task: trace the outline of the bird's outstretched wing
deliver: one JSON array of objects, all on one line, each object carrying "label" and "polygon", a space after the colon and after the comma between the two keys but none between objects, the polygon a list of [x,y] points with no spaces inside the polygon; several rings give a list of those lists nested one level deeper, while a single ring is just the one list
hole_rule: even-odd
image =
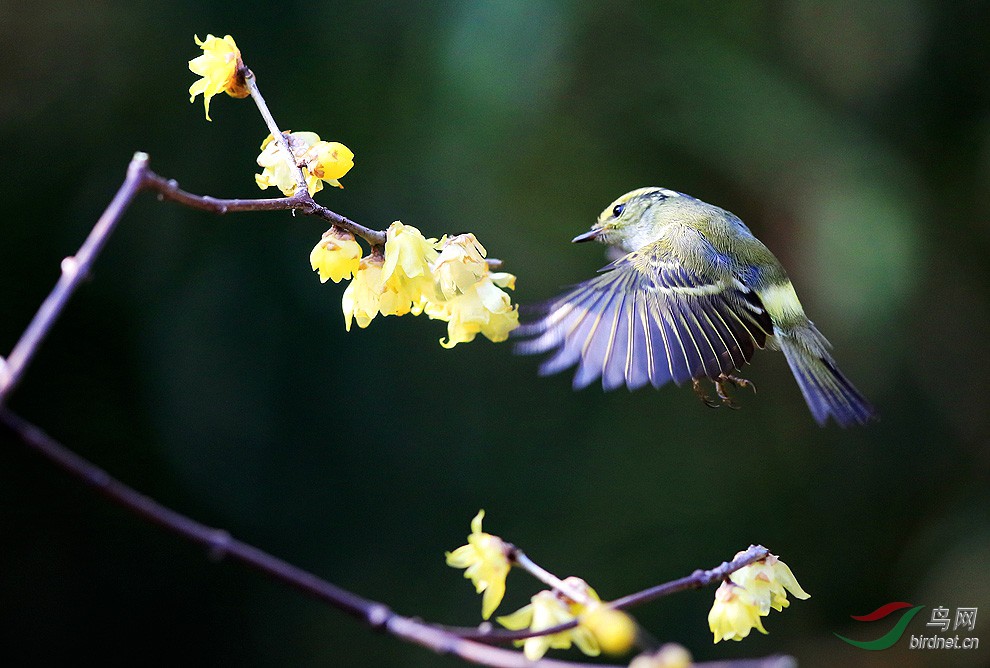
[{"label": "bird's outstretched wing", "polygon": [[603,388],[608,391],[624,384],[633,390],[650,383],[657,388],[672,379],[678,385],[692,379],[707,377],[714,379],[737,370],[750,360],[756,348],[763,348],[774,327],[757,295],[735,278],[719,279],[706,278],[688,269],[659,245],[627,255],[604,268],[601,274],[536,307],[536,318],[520,327],[512,334],[526,338],[517,344],[517,351],[524,354],[553,353],[540,367],[541,375],[553,374],[579,363],[574,380],[575,388],[585,387],[601,376]]}]

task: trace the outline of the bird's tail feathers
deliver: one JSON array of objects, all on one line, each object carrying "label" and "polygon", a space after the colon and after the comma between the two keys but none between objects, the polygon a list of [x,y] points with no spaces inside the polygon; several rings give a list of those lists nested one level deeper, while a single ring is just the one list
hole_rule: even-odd
[{"label": "bird's tail feathers", "polygon": [[776,337],[814,417],[821,426],[832,416],[840,426],[846,427],[855,424],[866,424],[876,418],[876,411],[868,401],[839,370],[829,352],[829,344],[812,324],[795,332],[776,332]]}]

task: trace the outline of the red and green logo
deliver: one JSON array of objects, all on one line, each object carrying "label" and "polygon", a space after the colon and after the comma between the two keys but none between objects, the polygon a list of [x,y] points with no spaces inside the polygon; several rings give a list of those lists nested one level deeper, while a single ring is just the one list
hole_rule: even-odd
[{"label": "red and green logo", "polygon": [[892,602],[882,606],[869,614],[859,616],[851,615],[852,619],[861,622],[875,622],[888,617],[896,612],[909,608],[910,610],[902,614],[896,624],[885,634],[871,641],[859,641],[848,638],[836,633],[834,635],[850,645],[866,650],[882,650],[887,649],[896,643],[902,636],[911,620],[924,606],[913,606],[909,603],[903,602]]}]

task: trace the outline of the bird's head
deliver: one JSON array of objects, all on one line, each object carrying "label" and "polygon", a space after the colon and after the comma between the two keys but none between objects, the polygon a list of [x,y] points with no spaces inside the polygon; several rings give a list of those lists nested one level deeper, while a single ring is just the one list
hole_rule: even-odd
[{"label": "bird's head", "polygon": [[672,190],[656,187],[648,187],[634,190],[623,195],[610,204],[599,216],[597,221],[589,231],[574,238],[573,242],[578,243],[592,240],[621,247],[629,252],[635,251],[658,238],[662,227],[684,213],[684,207],[697,200]]}]

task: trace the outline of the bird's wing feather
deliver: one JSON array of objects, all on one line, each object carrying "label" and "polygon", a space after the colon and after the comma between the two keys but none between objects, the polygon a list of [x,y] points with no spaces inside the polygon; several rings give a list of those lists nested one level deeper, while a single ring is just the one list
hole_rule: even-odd
[{"label": "bird's wing feather", "polygon": [[677,385],[696,378],[715,378],[741,368],[774,330],[758,296],[735,277],[715,278],[687,268],[659,244],[625,256],[606,267],[600,274],[536,308],[538,317],[516,329],[515,336],[528,337],[516,345],[520,353],[553,353],[541,366],[541,374],[548,375],[578,364],[573,384],[582,388],[600,377],[606,391],[625,385],[632,390],[650,383],[657,388],[672,379]]}]

